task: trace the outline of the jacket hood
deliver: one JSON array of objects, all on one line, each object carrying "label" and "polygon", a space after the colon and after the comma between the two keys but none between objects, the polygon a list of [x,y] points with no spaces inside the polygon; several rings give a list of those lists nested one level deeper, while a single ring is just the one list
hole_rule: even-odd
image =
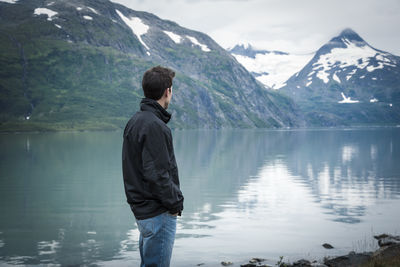
[{"label": "jacket hood", "polygon": [[165,123],[168,123],[171,118],[171,114],[167,111],[155,100],[147,98],[143,98],[140,104],[140,110],[143,111],[149,111],[153,113],[158,117]]}]

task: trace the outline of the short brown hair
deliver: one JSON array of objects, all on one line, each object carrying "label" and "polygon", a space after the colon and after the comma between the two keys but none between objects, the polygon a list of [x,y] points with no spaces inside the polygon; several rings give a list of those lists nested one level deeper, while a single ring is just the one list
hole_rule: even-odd
[{"label": "short brown hair", "polygon": [[172,81],[175,76],[175,72],[168,68],[165,68],[160,66],[156,66],[146,71],[143,76],[142,83],[142,87],[144,92],[144,96],[151,99],[158,100],[161,98],[167,88],[171,88],[172,84]]}]

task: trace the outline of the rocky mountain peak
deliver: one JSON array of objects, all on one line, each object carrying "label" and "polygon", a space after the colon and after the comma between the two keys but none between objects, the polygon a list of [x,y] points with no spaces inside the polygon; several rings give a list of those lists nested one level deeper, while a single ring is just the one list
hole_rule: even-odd
[{"label": "rocky mountain peak", "polygon": [[324,45],[317,51],[316,56],[318,56],[322,54],[326,54],[331,52],[332,49],[339,48],[347,48],[350,46],[362,47],[369,46],[369,44],[362,39],[356,32],[349,28],[346,28],[338,35],[332,38],[329,42]]},{"label": "rocky mountain peak", "polygon": [[258,52],[253,48],[251,44],[247,43],[242,43],[234,46],[233,48],[227,50],[233,54],[245,56],[253,58],[255,58],[255,56]]},{"label": "rocky mountain peak", "polygon": [[345,38],[349,40],[354,41],[365,42],[355,31],[350,28],[345,28],[339,35],[338,37]]},{"label": "rocky mountain peak", "polygon": [[227,50],[232,54],[239,55],[248,57],[253,58],[255,58],[257,54],[267,54],[284,55],[288,55],[288,53],[280,51],[274,51],[258,49],[253,46],[249,43],[241,43],[236,45],[232,48]]}]

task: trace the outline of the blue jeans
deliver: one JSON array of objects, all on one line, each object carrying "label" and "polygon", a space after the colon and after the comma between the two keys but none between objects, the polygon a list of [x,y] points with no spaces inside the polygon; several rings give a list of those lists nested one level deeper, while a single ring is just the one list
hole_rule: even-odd
[{"label": "blue jeans", "polygon": [[177,217],[172,215],[168,211],[157,216],[148,219],[140,220],[136,220],[140,232],[139,243],[139,247],[141,259],[141,267],[169,267],[175,238]]}]

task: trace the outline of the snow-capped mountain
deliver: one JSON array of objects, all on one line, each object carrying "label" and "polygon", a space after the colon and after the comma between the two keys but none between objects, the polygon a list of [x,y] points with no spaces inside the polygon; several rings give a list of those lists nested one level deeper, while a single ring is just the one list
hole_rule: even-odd
[{"label": "snow-capped mountain", "polygon": [[162,19],[150,13],[137,11],[107,0],[0,0],[0,70],[0,131],[51,129],[108,129],[123,127],[126,121],[137,108],[142,97],[141,81],[143,72],[151,66],[162,65],[175,69],[176,75],[174,81],[175,95],[170,107],[174,119],[170,122],[173,128],[270,127],[295,126],[302,122],[295,112],[296,108],[290,99],[275,92],[266,91],[243,66],[206,34],[182,27],[174,22]]},{"label": "snow-capped mountain", "polygon": [[245,44],[239,44],[228,50],[237,60],[240,63],[249,71],[254,75],[256,79],[262,83],[266,88],[278,89],[286,85],[286,81],[295,73],[305,66],[308,61],[313,57],[313,54],[290,54],[285,52],[277,51],[260,50],[253,47],[247,43]]},{"label": "snow-capped mountain", "polygon": [[[357,33],[350,29],[345,29],[337,36],[333,38],[318,50],[314,56],[305,67],[291,77],[281,91],[292,97],[306,112],[311,112],[314,116],[327,116],[338,122],[347,116],[350,123],[381,123],[385,122],[396,123],[400,122],[399,110],[400,100],[400,57],[387,52],[376,49],[363,40]],[[350,104],[352,114],[346,113],[344,109],[349,109]]]},{"label": "snow-capped mountain", "polygon": [[[283,90],[289,92],[291,96],[297,99],[303,99],[309,95],[314,95],[320,93],[326,97],[325,100],[330,101],[337,102],[342,100],[342,93],[360,101],[369,102],[374,98],[381,102],[390,102],[394,100],[392,94],[388,93],[389,88],[395,86],[394,81],[400,81],[400,57],[391,54],[374,48],[367,43],[356,33],[350,29],[345,29],[340,35],[332,39],[326,44],[319,49],[311,61],[300,71],[293,76],[287,81],[287,85]],[[383,87],[387,87],[382,92]]]}]

